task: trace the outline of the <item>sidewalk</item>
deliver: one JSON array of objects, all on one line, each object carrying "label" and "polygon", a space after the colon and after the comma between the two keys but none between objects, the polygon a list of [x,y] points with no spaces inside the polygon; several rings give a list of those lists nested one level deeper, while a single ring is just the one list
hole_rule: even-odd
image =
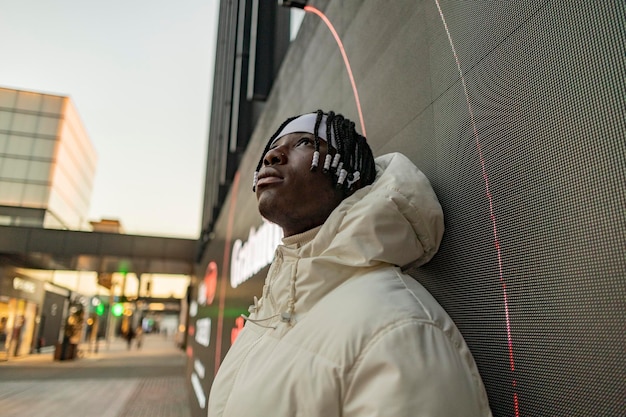
[{"label": "sidewalk", "polygon": [[[176,347],[172,337],[167,337],[163,335],[153,334],[145,334],[143,339],[142,348],[138,350],[134,340],[132,344],[132,349],[128,349],[126,340],[119,338],[115,338],[110,341],[99,340],[96,353],[96,344],[81,343],[79,350],[82,357],[76,359],[92,359],[134,357],[177,354],[181,353],[181,350]],[[0,357],[0,366],[14,363],[25,364],[47,362],[53,359],[53,347],[48,347],[43,349],[42,353],[33,353],[26,355],[16,357],[12,356],[6,362],[4,354]],[[61,362],[76,362],[72,360]]]},{"label": "sidewalk", "polygon": [[139,351],[134,344],[130,350],[123,339],[114,340],[107,344],[101,341],[97,353],[81,346],[83,356],[73,360],[58,361],[53,359],[53,352],[43,353],[11,358],[7,361],[0,361],[0,414],[4,417],[35,415],[39,417],[79,417],[90,416],[113,417],[189,417],[189,400],[185,375],[186,356],[175,344],[172,338],[149,334],[144,336],[143,346]]}]

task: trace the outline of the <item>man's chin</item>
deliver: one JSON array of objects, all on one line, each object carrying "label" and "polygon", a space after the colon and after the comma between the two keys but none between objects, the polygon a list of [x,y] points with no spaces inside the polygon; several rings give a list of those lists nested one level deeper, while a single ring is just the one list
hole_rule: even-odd
[{"label": "man's chin", "polygon": [[273,202],[273,200],[271,197],[270,192],[261,192],[257,194],[257,206],[258,210],[262,217],[266,219],[271,222],[274,222],[275,215],[277,208]]}]

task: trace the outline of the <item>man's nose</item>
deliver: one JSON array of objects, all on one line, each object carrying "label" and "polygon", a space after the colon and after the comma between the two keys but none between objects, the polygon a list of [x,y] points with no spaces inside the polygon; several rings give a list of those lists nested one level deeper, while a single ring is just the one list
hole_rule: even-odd
[{"label": "man's nose", "polygon": [[284,152],[280,146],[269,150],[266,154],[263,161],[264,166],[277,165],[286,163],[287,158]]}]

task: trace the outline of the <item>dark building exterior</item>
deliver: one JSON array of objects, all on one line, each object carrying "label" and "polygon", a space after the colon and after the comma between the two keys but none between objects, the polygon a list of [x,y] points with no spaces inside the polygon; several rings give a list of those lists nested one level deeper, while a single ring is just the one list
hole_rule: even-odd
[{"label": "dark building exterior", "polygon": [[[616,1],[576,4],[563,0],[516,2],[319,0],[308,2],[326,14],[342,39],[358,87],[368,139],[376,155],[397,151],[404,153],[428,176],[445,210],[446,231],[440,251],[428,265],[409,272],[435,296],[456,322],[472,350],[485,383],[494,416],[545,415],[624,415],[624,337],[626,301],[625,221],[624,214],[625,119],[624,4]],[[253,172],[268,137],[286,117],[318,109],[335,110],[358,122],[359,114],[348,75],[335,40],[320,18],[309,13],[283,59],[285,11],[273,2],[221,1],[219,32],[202,235],[197,256],[196,277],[191,286],[187,347],[193,416],[204,416],[212,379],[244,321],[239,317],[261,292],[264,276],[281,232],[260,218],[251,188]],[[253,15],[258,17],[256,29],[274,40],[262,40],[269,79],[259,91],[249,85]],[[261,18],[260,4],[272,10],[273,16]]]}]

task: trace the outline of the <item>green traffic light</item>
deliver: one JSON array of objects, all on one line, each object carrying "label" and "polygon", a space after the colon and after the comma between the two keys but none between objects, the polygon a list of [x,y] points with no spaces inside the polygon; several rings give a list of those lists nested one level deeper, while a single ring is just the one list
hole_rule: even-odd
[{"label": "green traffic light", "polygon": [[112,308],[112,314],[117,317],[121,316],[122,315],[124,311],[124,307],[123,305],[118,303],[119,304],[114,304]]},{"label": "green traffic light", "polygon": [[98,316],[102,316],[104,314],[104,310],[105,310],[104,304],[98,304],[95,309],[96,313]]}]

